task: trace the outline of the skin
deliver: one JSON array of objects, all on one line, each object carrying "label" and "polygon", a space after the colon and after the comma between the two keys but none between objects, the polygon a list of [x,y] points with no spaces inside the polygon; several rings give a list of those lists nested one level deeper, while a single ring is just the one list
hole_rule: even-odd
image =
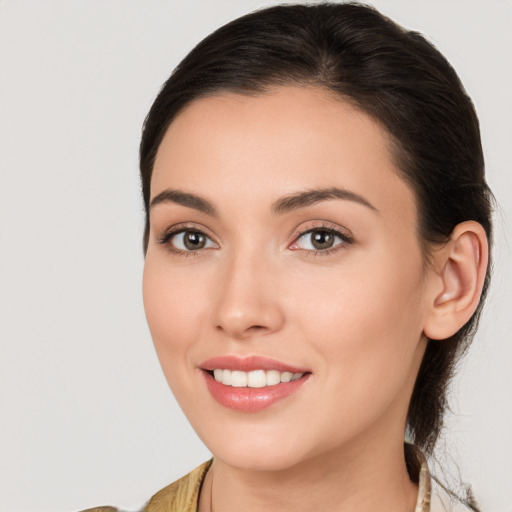
[{"label": "skin", "polygon": [[[215,456],[203,488],[199,510],[213,509],[225,512],[238,510],[413,511],[418,488],[408,479],[403,453],[403,440],[408,404],[426,344],[425,329],[433,326],[432,305],[436,296],[447,295],[439,268],[426,264],[417,233],[417,213],[414,195],[393,164],[385,131],[374,120],[322,89],[291,87],[279,87],[258,96],[223,94],[196,100],[183,110],[170,126],[157,153],[151,187],[152,199],[170,188],[205,198],[216,209],[216,216],[172,201],[162,201],[150,209],[150,231],[143,286],[146,315],[160,362],[170,387],[195,430]],[[199,364],[209,358],[223,355],[264,356],[307,369],[312,373],[298,392],[257,413],[234,411],[217,403],[208,392]],[[272,212],[274,202],[303,191],[336,187],[360,195],[371,207],[350,199],[331,198],[283,213]],[[177,237],[159,243],[171,226],[203,231],[209,238],[205,249],[184,251]],[[307,230],[334,228],[353,239],[351,244],[336,238],[334,250],[314,252]]]}]

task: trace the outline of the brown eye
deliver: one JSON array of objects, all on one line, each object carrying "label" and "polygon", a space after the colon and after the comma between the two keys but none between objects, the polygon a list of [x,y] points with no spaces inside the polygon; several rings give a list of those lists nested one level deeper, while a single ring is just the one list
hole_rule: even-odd
[{"label": "brown eye", "polygon": [[335,241],[335,237],[332,233],[325,231],[318,231],[310,233],[312,246],[317,250],[321,250],[328,249],[333,247]]},{"label": "brown eye", "polygon": [[184,230],[173,234],[164,242],[170,244],[173,248],[184,252],[197,251],[203,249],[218,247],[207,235],[200,231],[194,230]]},{"label": "brown eye", "polygon": [[184,232],[183,240],[185,247],[190,250],[195,250],[200,249],[204,247],[206,243],[206,237],[202,234],[198,232],[189,232]]},{"label": "brown eye", "polygon": [[302,233],[290,247],[293,250],[302,250],[316,252],[322,252],[329,253],[330,249],[335,249],[340,246],[350,245],[353,241],[349,236],[337,230],[318,227]]}]

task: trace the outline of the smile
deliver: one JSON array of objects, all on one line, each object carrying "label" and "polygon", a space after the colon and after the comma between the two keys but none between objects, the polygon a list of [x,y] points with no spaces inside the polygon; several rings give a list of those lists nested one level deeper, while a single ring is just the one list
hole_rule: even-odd
[{"label": "smile", "polygon": [[244,358],[232,356],[221,356],[203,362],[200,366],[207,388],[214,400],[231,410],[246,412],[257,412],[270,406],[286,398],[294,396],[309,379],[311,371],[268,358],[256,356]]},{"label": "smile", "polygon": [[274,386],[282,383],[286,383],[297,380],[305,374],[303,373],[281,372],[277,370],[272,370],[266,371],[262,369],[255,370],[248,372],[238,370],[220,369],[213,369],[213,375],[216,381],[224,385],[241,388],[247,387],[252,388],[262,388],[268,386]]}]

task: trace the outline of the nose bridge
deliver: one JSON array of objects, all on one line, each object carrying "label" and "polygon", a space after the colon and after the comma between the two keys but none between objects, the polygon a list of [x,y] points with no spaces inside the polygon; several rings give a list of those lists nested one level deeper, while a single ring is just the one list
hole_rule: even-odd
[{"label": "nose bridge", "polygon": [[232,337],[242,339],[258,334],[267,334],[279,330],[282,326],[284,317],[274,277],[274,267],[270,258],[265,257],[265,251],[248,244],[243,250],[231,252],[223,262],[224,266],[218,280],[218,289],[216,293],[216,307],[214,319],[217,328],[223,331]]}]

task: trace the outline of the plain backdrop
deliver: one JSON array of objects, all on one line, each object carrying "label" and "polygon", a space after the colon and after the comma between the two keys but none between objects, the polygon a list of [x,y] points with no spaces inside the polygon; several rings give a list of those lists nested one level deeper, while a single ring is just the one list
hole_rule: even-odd
[{"label": "plain backdrop", "polygon": [[[0,0],[0,512],[73,512],[89,506],[112,504],[135,511],[155,492],[211,456],[193,432],[175,402],[162,375],[145,322],[141,294],[142,248],[142,211],[137,170],[137,152],[142,121],[161,84],[181,58],[204,36],[232,18],[273,2],[250,0],[32,0]],[[441,462],[471,482],[485,512],[512,512],[512,439],[512,347],[510,329],[512,313],[512,196],[511,103],[512,3],[507,0],[377,0],[372,3],[401,24],[426,34],[454,64],[476,105],[481,122],[489,179],[497,199],[494,281],[480,331],[454,382],[447,432],[438,449]]]}]

